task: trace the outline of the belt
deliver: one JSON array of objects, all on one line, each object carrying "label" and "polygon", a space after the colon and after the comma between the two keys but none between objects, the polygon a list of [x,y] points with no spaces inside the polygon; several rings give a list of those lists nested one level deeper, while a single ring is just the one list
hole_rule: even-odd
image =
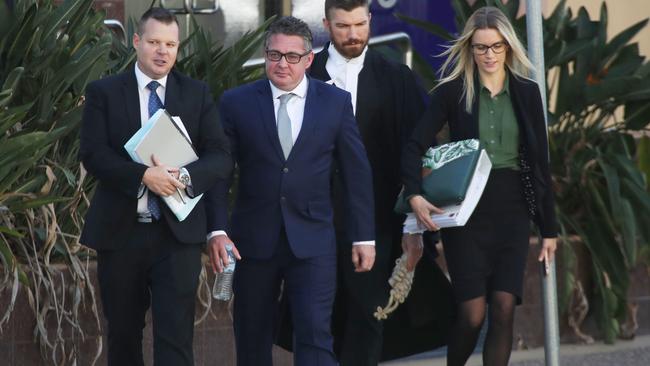
[{"label": "belt", "polygon": [[147,213],[148,214],[138,214],[137,217],[137,222],[140,223],[153,223],[159,221],[155,219],[151,214]]}]

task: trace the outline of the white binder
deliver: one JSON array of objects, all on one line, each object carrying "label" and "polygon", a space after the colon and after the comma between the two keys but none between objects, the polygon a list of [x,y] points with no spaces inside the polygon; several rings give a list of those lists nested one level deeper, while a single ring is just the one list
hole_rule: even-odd
[{"label": "white binder", "polygon": [[[155,155],[159,162],[170,167],[182,167],[198,159],[197,154],[182,122],[179,117],[172,117],[165,109],[159,109],[127,142],[123,147],[134,161],[149,166],[154,166],[150,156]],[[176,193],[166,197],[161,197],[175,215],[179,221],[183,221],[189,214],[201,198],[202,194],[191,199],[183,189],[180,193]]]}]

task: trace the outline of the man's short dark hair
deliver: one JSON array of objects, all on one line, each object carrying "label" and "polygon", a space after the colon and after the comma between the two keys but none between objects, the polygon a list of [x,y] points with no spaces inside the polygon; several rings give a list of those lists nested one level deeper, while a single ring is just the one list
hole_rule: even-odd
[{"label": "man's short dark hair", "polygon": [[137,34],[142,36],[144,30],[144,26],[146,22],[150,19],[154,19],[164,24],[168,25],[172,23],[176,23],[177,27],[179,25],[178,21],[174,13],[170,12],[169,10],[157,7],[152,7],[147,10],[141,17],[137,24]]},{"label": "man's short dark hair", "polygon": [[351,11],[359,7],[363,7],[368,8],[368,0],[325,0],[325,16],[329,21],[330,15],[329,13],[331,9],[341,9],[347,11]]},{"label": "man's short dark hair", "polygon": [[293,16],[284,16],[271,23],[265,33],[265,48],[268,48],[270,37],[276,34],[280,34],[292,36],[298,36],[303,38],[305,45],[305,51],[307,52],[312,50],[312,44],[313,38],[312,33],[307,23]]}]

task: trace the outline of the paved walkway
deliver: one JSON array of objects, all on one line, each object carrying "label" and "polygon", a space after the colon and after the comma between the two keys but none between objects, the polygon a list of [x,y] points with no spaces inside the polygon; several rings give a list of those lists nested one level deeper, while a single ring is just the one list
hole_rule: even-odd
[{"label": "paved walkway", "polygon": [[[650,335],[643,335],[631,341],[618,340],[613,346],[599,343],[591,345],[560,345],[560,366],[650,366]],[[513,351],[510,366],[545,366],[544,349],[539,349],[520,351]],[[424,359],[420,356],[415,356],[407,359],[388,362],[380,364],[384,366],[446,366],[445,360],[444,356],[434,356]],[[480,354],[474,354],[465,366],[478,366],[482,364]]]}]

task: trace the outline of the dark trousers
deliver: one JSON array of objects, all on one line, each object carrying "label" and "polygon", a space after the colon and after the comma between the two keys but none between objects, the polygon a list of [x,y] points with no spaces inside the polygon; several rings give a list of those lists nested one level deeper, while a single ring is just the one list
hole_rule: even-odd
[{"label": "dark trousers", "polygon": [[178,242],[164,222],[147,223],[137,223],[128,241],[121,249],[109,251],[99,251],[98,256],[98,276],[104,314],[108,324],[108,366],[144,365],[142,351],[142,332],[145,325],[145,315],[150,306],[152,311],[154,362],[156,366],[168,365],[172,366],[193,365],[193,341],[195,298],[201,266],[201,244],[188,245]]},{"label": "dark trousers", "polygon": [[334,312],[334,332],[337,336],[335,340],[335,345],[341,366],[376,366],[380,361],[383,337],[383,323],[376,319],[373,315],[378,306],[385,306],[389,295],[390,288],[387,281],[392,270],[391,253],[393,239],[389,237],[376,239],[376,256],[375,263],[371,271],[360,273],[355,272],[351,257],[352,243],[340,243],[339,248],[338,260],[339,276],[336,306]]},{"label": "dark trousers", "polygon": [[330,329],[331,315],[336,285],[336,255],[332,255],[301,259],[295,257],[290,248],[285,234],[282,233],[275,255],[269,259],[251,259],[245,257],[237,263],[234,279],[234,325],[238,366],[272,366],[272,348],[274,331],[277,325],[278,307],[278,299],[283,281],[283,290],[290,303],[292,320],[294,325],[294,366],[335,366],[336,362],[332,348],[333,342]]}]

